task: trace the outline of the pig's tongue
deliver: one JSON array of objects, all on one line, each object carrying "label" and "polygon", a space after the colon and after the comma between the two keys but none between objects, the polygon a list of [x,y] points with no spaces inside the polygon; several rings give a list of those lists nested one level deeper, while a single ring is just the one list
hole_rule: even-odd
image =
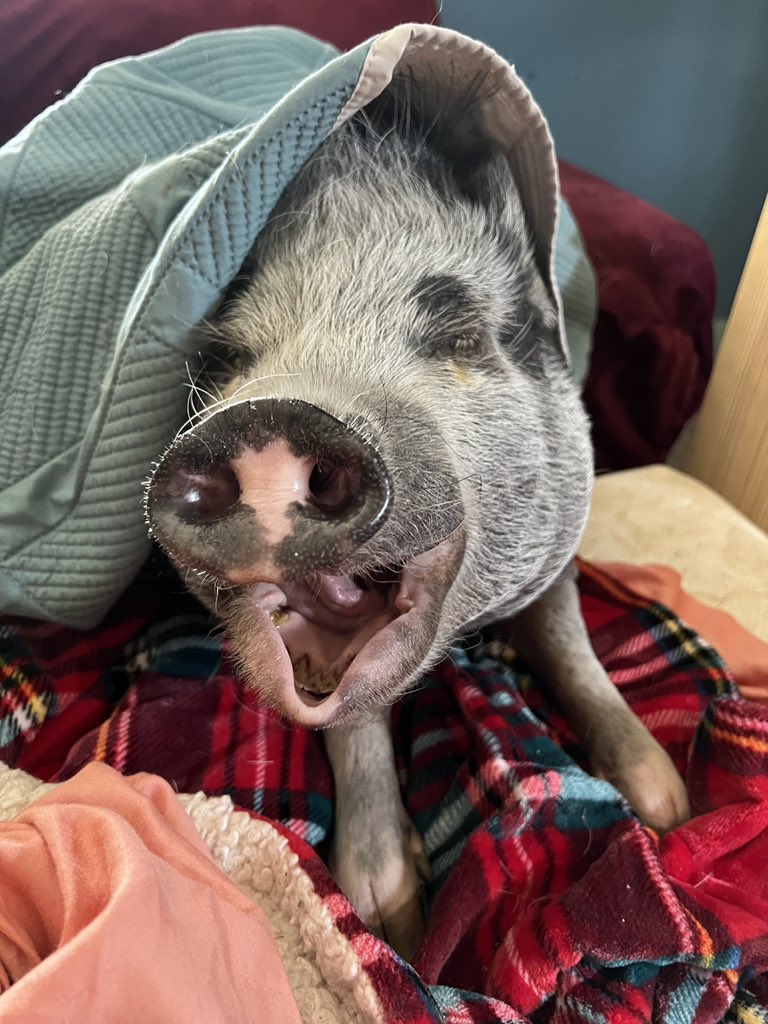
[{"label": "pig's tongue", "polygon": [[287,606],[311,623],[336,632],[348,632],[356,626],[360,620],[381,607],[383,596],[376,590],[363,587],[350,576],[343,577],[318,574],[308,581],[300,583],[288,583],[283,586]]},{"label": "pig's tongue", "polygon": [[318,600],[330,608],[340,609],[353,609],[364,597],[365,591],[352,577],[346,576],[339,577],[321,574],[318,578],[317,594]]}]

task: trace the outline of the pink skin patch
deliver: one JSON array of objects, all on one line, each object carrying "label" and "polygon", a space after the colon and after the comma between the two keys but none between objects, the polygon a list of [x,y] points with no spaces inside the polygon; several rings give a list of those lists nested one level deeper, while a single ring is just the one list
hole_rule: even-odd
[{"label": "pink skin patch", "polygon": [[[310,477],[316,462],[310,457],[297,457],[291,451],[287,442],[281,438],[271,442],[258,452],[247,447],[231,464],[240,488],[240,500],[253,509],[265,534],[265,553],[269,552],[292,532],[293,524],[288,511],[295,502],[306,503],[310,497]],[[228,580],[238,586],[257,581],[278,582],[281,578],[281,572],[268,556],[254,565],[233,569],[227,573]]]}]

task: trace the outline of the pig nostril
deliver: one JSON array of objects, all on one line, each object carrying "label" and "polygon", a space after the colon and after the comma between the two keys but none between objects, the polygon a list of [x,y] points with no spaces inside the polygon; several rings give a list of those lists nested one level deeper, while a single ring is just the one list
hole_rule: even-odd
[{"label": "pig nostril", "polygon": [[188,521],[200,523],[210,523],[223,517],[232,506],[236,504],[240,496],[240,488],[236,475],[228,464],[211,467],[199,473],[182,470],[177,473],[174,489],[182,514]]},{"label": "pig nostril", "polygon": [[310,499],[315,506],[325,512],[336,513],[347,510],[359,495],[361,483],[361,469],[358,464],[340,466],[321,459],[316,462],[309,479]]}]

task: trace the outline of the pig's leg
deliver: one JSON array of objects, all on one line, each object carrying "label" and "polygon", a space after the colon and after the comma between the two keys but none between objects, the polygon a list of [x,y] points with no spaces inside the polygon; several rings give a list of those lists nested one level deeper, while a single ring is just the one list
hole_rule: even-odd
[{"label": "pig's leg", "polygon": [[631,710],[607,675],[593,652],[580,610],[574,570],[570,570],[530,607],[504,624],[504,632],[514,647],[537,671],[566,716],[578,739],[589,755],[594,774],[611,782],[628,800],[643,821],[663,833],[690,817],[688,796],[683,782],[668,756]]},{"label": "pig's leg", "polygon": [[331,856],[331,867],[337,882],[368,927],[387,940],[402,958],[411,961],[423,940],[424,925],[419,896],[421,880],[429,876],[429,869],[419,836],[402,804],[396,771],[387,711],[359,726],[331,728],[323,733],[334,775],[336,788],[335,830]]}]

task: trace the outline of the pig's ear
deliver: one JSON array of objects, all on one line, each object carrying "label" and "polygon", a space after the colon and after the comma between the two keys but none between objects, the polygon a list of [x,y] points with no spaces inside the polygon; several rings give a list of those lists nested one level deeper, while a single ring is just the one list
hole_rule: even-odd
[{"label": "pig's ear", "polygon": [[454,173],[460,188],[466,196],[486,208],[497,219],[521,233],[527,233],[526,219],[512,171],[506,157],[500,152],[487,152],[477,154],[475,160],[465,153],[463,161],[454,163]]},{"label": "pig's ear", "polygon": [[478,154],[473,161],[466,153],[462,163],[455,162],[453,166],[454,175],[461,192],[473,202],[481,206],[488,212],[490,224],[508,239],[511,258],[528,261],[532,254],[532,241],[526,217],[512,171],[506,158],[501,152],[487,154]]},{"label": "pig's ear", "polygon": [[407,140],[415,157],[427,149],[438,154],[450,164],[463,165],[465,159],[488,158],[491,148],[482,128],[482,108],[494,91],[488,82],[488,74],[481,73],[459,87],[450,74],[444,75],[421,71],[417,77],[410,68],[396,72],[388,86],[360,112],[360,125],[382,135],[394,130]]},{"label": "pig's ear", "polygon": [[563,364],[565,360],[559,340],[559,325],[556,304],[545,284],[537,260],[537,255],[512,171],[505,156],[499,151],[464,168],[463,177],[458,178],[461,190],[470,200],[482,206],[488,213],[489,224],[495,237],[503,245],[510,267],[510,275],[520,289],[514,317],[502,333],[502,344],[512,359],[529,369],[543,368],[545,360],[555,359]]}]

